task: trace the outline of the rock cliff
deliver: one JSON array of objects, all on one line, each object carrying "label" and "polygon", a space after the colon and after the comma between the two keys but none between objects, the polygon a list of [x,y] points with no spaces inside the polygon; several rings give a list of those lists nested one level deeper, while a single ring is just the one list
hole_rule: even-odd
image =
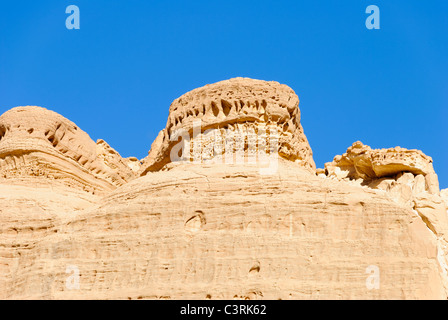
[{"label": "rock cliff", "polygon": [[[374,150],[358,141],[322,169],[316,169],[309,144],[300,123],[299,99],[292,89],[279,83],[237,78],[195,89],[172,102],[166,127],[158,135],[146,159],[123,158],[103,140],[95,142],[73,123],[58,114],[40,107],[18,107],[5,112],[0,118],[0,299],[446,299],[448,294],[447,237],[448,189],[440,191],[431,158],[420,151],[397,148]],[[266,175],[259,172],[261,154],[277,154],[275,170]],[[194,131],[199,120],[199,131]]]}]

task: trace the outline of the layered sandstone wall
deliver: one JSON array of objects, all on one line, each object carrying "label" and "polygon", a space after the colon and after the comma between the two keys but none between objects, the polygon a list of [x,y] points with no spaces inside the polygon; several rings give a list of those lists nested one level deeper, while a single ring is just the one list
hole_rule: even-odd
[{"label": "layered sandstone wall", "polygon": [[[171,106],[166,128],[161,131],[143,162],[135,158],[124,159],[102,139],[96,143],[73,123],[52,111],[37,107],[14,108],[0,116],[0,299],[349,299],[446,299],[448,295],[447,209],[448,191],[439,189],[431,158],[419,151],[400,148],[374,150],[358,142],[316,173],[311,149],[300,125],[299,100],[291,88],[274,82],[237,78],[196,89],[175,100]],[[267,175],[260,173],[260,162],[213,162],[226,151],[215,147],[216,141],[240,138],[244,158],[250,155],[250,137],[257,134],[257,152],[273,153],[267,146],[277,131],[278,154],[276,170]],[[190,154],[173,161],[170,154],[178,141],[170,136],[182,130],[188,133]],[[70,286],[74,269],[79,271],[79,287]],[[200,120],[203,126],[198,135],[194,135],[194,122]],[[229,149],[235,154],[238,150],[233,143]],[[375,275],[376,282],[372,288],[370,281]]]}]

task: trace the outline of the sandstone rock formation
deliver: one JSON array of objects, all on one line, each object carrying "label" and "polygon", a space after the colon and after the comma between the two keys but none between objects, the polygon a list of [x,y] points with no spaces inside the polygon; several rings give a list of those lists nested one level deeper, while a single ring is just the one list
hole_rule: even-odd
[{"label": "sandstone rock formation", "polygon": [[[149,155],[141,162],[135,158],[124,159],[101,139],[96,144],[73,123],[51,111],[36,107],[19,107],[0,116],[0,299],[323,299],[446,299],[448,295],[447,236],[447,213],[448,191],[439,189],[431,158],[418,151],[399,148],[374,150],[357,142],[343,155],[316,172],[311,150],[301,127],[298,100],[292,89],[274,82],[237,78],[196,89],[175,100],[171,106],[167,124],[152,145]],[[257,135],[260,128],[266,128],[267,135],[261,134],[263,140],[278,128],[278,169],[270,175],[260,175],[260,162],[226,163],[211,161],[221,155],[209,147],[217,136],[225,140],[230,132],[239,132],[244,139],[244,155],[248,157],[252,129]],[[170,153],[178,141],[169,136],[181,129],[187,132],[192,143],[190,156],[173,163]],[[193,120],[203,121],[201,133],[193,135]],[[199,140],[201,160],[193,161],[198,152],[193,143]],[[79,270],[79,286],[69,286],[76,274]],[[261,151],[272,152],[261,142]],[[369,286],[374,275],[378,286]]]},{"label": "sandstone rock formation", "polygon": [[118,153],[102,140],[95,142],[72,122],[54,112],[38,107],[17,107],[6,112],[0,118],[0,179],[5,179],[9,182],[29,180],[33,177],[43,177],[54,183],[63,183],[73,188],[77,188],[91,192],[107,192],[133,179],[135,175],[128,163],[122,159]]},{"label": "sandstone rock formation", "polygon": [[[433,168],[432,158],[425,155],[420,150],[409,150],[399,147],[375,150],[357,141],[342,155],[336,156],[333,161],[325,164],[325,173],[328,177],[349,182],[354,182],[387,192],[391,198],[400,204],[410,206],[437,235],[443,235],[444,240],[448,240],[446,236],[448,229],[448,217],[446,213],[446,205],[440,194],[438,178]],[[319,171],[321,177],[324,171]]]},{"label": "sandstone rock formation", "polygon": [[[186,132],[191,141],[191,159],[192,161],[196,152],[201,154],[199,161],[211,159],[225,150],[217,150],[215,142],[218,136],[220,140],[225,141],[230,132],[243,139],[257,135],[259,130],[265,130],[267,138],[274,128],[278,133],[279,155],[284,158],[296,162],[302,166],[311,169],[315,169],[315,164],[312,156],[312,152],[300,122],[299,99],[291,88],[273,81],[269,82],[244,78],[235,78],[199,88],[185,94],[171,104],[166,128],[161,131],[151,148],[149,155],[144,160],[142,175],[150,171],[157,171],[170,162],[170,151],[178,141],[179,131]],[[193,150],[194,140],[201,140],[201,150]],[[201,125],[197,134],[194,131],[194,124],[196,120],[201,120]],[[247,140],[241,147],[246,154],[250,152]],[[236,151],[237,145],[232,145],[232,152]]]},{"label": "sandstone rock formation", "polygon": [[341,179],[345,178],[352,179],[361,179],[367,182],[374,181],[378,184],[386,180],[379,178],[392,177],[404,172],[409,172],[416,176],[421,175],[424,177],[424,181],[419,179],[421,189],[429,192],[435,194],[439,192],[439,187],[438,178],[433,168],[431,157],[427,156],[418,150],[408,150],[404,148],[396,147],[395,148],[374,150],[358,141],[348,148],[346,154],[336,156],[333,161],[325,164],[325,169],[328,175]]}]

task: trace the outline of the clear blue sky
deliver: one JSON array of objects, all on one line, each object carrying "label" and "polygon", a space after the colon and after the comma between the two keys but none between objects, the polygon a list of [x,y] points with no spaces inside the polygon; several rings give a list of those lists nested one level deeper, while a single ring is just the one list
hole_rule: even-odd
[{"label": "clear blue sky", "polygon": [[[299,96],[304,129],[313,150],[316,164],[321,167],[357,140],[376,148],[400,146],[420,149],[432,157],[442,188],[448,187],[448,150],[447,146],[448,104],[448,1],[437,0],[421,1],[400,0],[288,1],[211,1],[117,1],[83,0],[31,1],[12,0],[0,2],[0,113],[19,105],[38,105],[54,110],[75,122],[94,139],[103,138],[123,156],[145,157],[153,140],[166,123],[169,105],[175,98],[196,87],[237,76],[279,81],[292,87]],[[81,30],[67,30],[65,8],[73,3],[80,8]],[[365,9],[372,3],[380,8],[381,30],[367,30]]]}]

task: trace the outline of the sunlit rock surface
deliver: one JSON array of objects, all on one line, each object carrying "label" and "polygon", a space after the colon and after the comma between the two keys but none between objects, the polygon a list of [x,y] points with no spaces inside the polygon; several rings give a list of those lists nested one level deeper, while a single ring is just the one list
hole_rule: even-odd
[{"label": "sunlit rock surface", "polygon": [[[72,122],[53,112],[39,107],[21,107],[5,112],[0,119],[0,299],[352,299],[446,299],[448,286],[447,265],[447,190],[440,191],[431,158],[418,151],[399,148],[375,150],[358,142],[323,169],[315,169],[311,149],[300,125],[299,100],[292,89],[274,82],[237,78],[196,89],[175,100],[171,106],[167,124],[153,144],[149,156],[141,161],[135,158],[124,159],[103,140],[94,142]],[[220,155],[207,149],[207,132],[189,136],[192,142],[201,140],[200,161],[193,162],[196,149],[192,148],[192,157],[173,162],[170,154],[178,140],[170,140],[170,134],[180,129],[192,134],[194,120],[200,120],[204,129],[212,129],[214,137],[233,131],[246,138],[261,127],[274,128],[278,133],[278,162],[276,170],[268,175],[260,173],[260,163],[222,163],[210,161]],[[250,148],[243,144],[245,156]]]}]

